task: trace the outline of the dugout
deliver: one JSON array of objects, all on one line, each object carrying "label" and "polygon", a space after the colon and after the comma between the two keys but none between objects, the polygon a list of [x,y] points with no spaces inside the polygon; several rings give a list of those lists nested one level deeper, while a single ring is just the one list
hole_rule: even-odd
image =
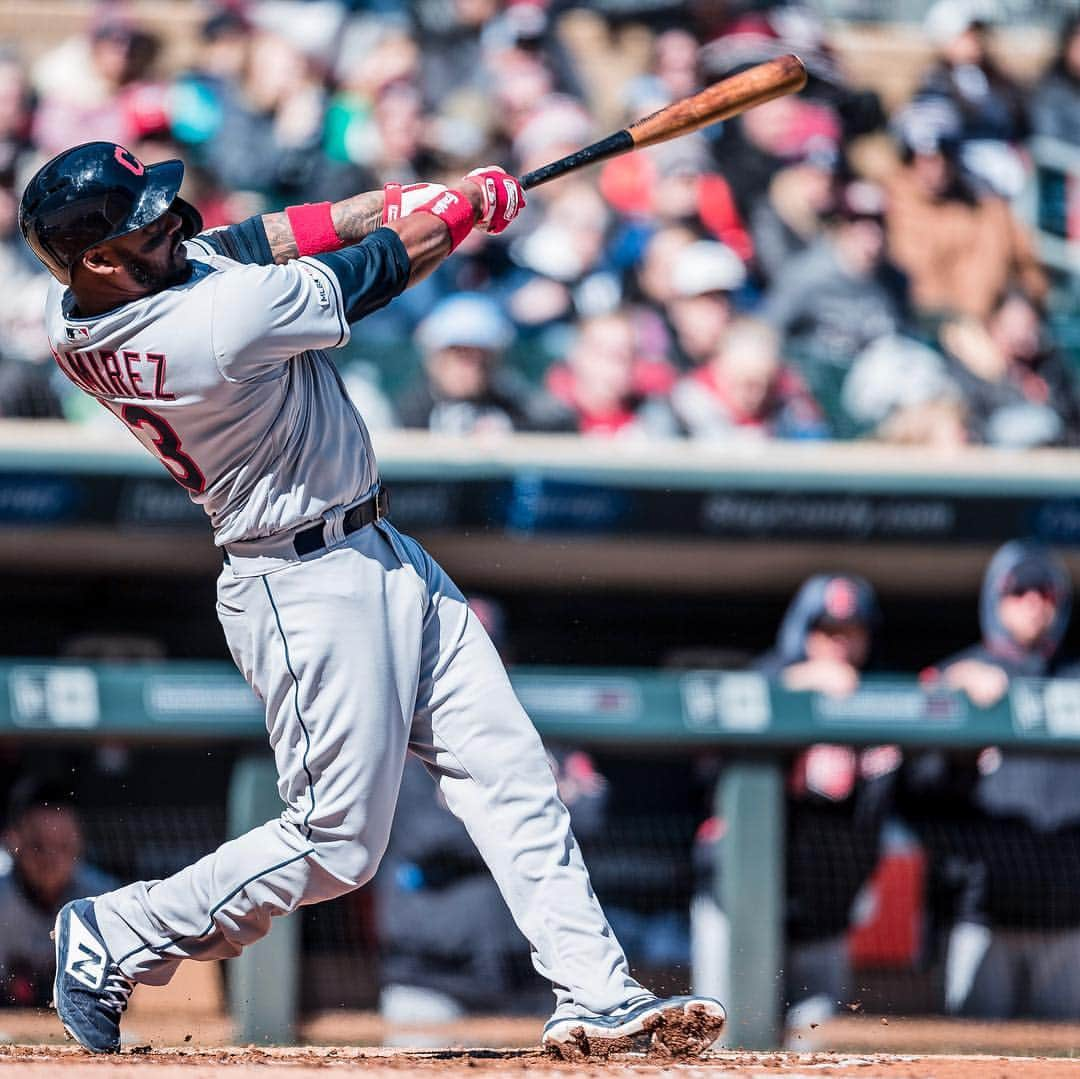
[{"label": "dugout", "polygon": [[[702,682],[695,669],[734,669],[771,643],[783,607],[804,575],[829,568],[862,573],[877,585],[886,612],[884,669],[907,674],[974,638],[978,582],[990,552],[1005,539],[1033,534],[1058,548],[1075,578],[1080,567],[1080,467],[1068,453],[965,452],[941,462],[868,446],[770,446],[762,451],[706,452],[688,446],[606,447],[607,460],[576,440],[523,438],[484,444],[384,435],[378,447],[398,526],[419,536],[465,588],[495,596],[505,603],[527,705],[546,734],[586,745],[624,790],[651,785],[652,801],[620,806],[603,848],[586,856],[621,889],[641,885],[644,849],[659,866],[669,903],[689,898],[689,845],[712,787],[695,772],[694,758],[724,748],[740,765],[716,793],[739,841],[729,847],[741,889],[724,900],[734,919],[751,925],[750,966],[737,974],[742,999],[771,1000],[779,958],[780,880],[774,853],[782,848],[777,756],[823,736],[858,744],[888,738],[919,746],[927,737],[920,696],[909,678],[842,715],[764,698],[736,673]],[[12,712],[10,733],[48,757],[84,760],[88,745],[127,744],[148,796],[168,793],[154,780],[177,766],[200,777],[200,792],[180,813],[144,814],[149,838],[142,844],[118,790],[111,805],[87,791],[101,846],[168,847],[181,862],[241,826],[223,807],[230,782],[234,812],[248,822],[273,814],[265,766],[233,767],[261,744],[260,722],[243,685],[208,693],[206,680],[228,661],[211,605],[217,560],[201,510],[119,431],[80,431],[80,451],[72,453],[69,427],[37,423],[0,427],[0,573],[9,615],[0,626],[0,654],[9,658],[7,697],[30,714]],[[269,979],[293,986],[270,1011],[251,1008],[244,1040],[287,1028],[297,1010],[343,1002],[342,986],[352,986],[352,1006],[371,1005],[375,972],[355,958],[375,954],[361,895],[335,909],[313,913],[303,926],[275,928],[276,950],[234,966],[233,989],[247,1000]],[[80,697],[79,685],[52,687],[38,660],[58,660],[110,685],[120,659],[125,687],[113,705],[104,688],[94,720],[72,723],[61,702]],[[1033,737],[1008,707],[994,720],[972,712],[943,732],[948,745]],[[1058,743],[1073,736],[1067,704],[1044,709],[1033,735]],[[775,1041],[775,1016],[766,1003],[753,1011],[758,1026],[734,1028],[744,1043]],[[285,973],[297,948],[306,956],[299,981]],[[644,848],[627,838],[651,821]],[[231,707],[240,707],[239,727],[221,720]],[[669,989],[685,987],[686,972],[674,971]],[[139,875],[171,871],[133,862]],[[164,707],[163,720],[148,713],[148,700]]]}]

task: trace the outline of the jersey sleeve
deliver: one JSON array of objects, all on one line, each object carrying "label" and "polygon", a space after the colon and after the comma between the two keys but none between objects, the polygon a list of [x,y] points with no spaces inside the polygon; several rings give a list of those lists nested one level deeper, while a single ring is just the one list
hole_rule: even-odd
[{"label": "jersey sleeve", "polygon": [[187,241],[191,248],[204,254],[218,254],[244,264],[271,265],[275,261],[261,216],[257,215],[233,225],[204,232]]},{"label": "jersey sleeve", "polygon": [[312,256],[305,260],[329,269],[340,286],[347,322],[353,323],[384,306],[407,287],[411,264],[407,251],[397,233],[389,228],[378,228],[359,243],[336,251]]},{"label": "jersey sleeve", "polygon": [[333,273],[313,260],[299,259],[280,266],[238,266],[220,271],[213,299],[211,322],[212,345],[219,370],[228,379],[239,381],[258,377],[307,350],[339,347],[347,342],[350,334],[341,289]]}]

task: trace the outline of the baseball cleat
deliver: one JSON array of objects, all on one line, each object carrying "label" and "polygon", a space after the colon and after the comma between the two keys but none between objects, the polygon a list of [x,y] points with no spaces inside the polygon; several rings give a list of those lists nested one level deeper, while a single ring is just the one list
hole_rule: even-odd
[{"label": "baseball cleat", "polygon": [[591,1058],[603,1059],[615,1053],[645,1053],[653,1057],[683,1059],[700,1056],[712,1046],[719,1036],[726,1020],[726,1013],[720,1002],[708,997],[678,996],[664,999],[652,997],[612,1015],[590,1015],[551,1019],[543,1030],[542,1044],[549,1053],[564,1060],[579,1061]]},{"label": "baseball cleat", "polygon": [[53,1006],[68,1034],[82,1046],[96,1053],[114,1053],[120,1050],[120,1018],[127,1006],[135,983],[122,974],[110,955],[101,936],[91,899],[80,899],[67,903],[58,913],[52,935],[56,954]]}]

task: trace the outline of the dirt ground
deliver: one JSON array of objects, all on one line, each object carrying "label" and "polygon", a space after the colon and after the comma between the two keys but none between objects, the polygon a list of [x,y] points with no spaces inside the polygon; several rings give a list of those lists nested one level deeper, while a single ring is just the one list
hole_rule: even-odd
[{"label": "dirt ground", "polygon": [[535,1047],[540,1019],[471,1019],[445,1028],[389,1028],[372,1014],[332,1012],[308,1018],[298,1033],[307,1046],[296,1048],[230,1047],[230,1027],[221,1019],[145,1016],[124,1029],[131,1040],[118,1057],[93,1057],[66,1043],[52,1012],[0,1012],[0,1061],[0,1077],[39,1079],[55,1075],[67,1079],[104,1079],[105,1075],[133,1076],[152,1067],[154,1079],[236,1079],[251,1074],[287,1079],[330,1078],[331,1071],[347,1069],[365,1079],[399,1079],[404,1074],[430,1075],[434,1079],[502,1079],[513,1076],[531,1079],[561,1079],[570,1075],[604,1079],[670,1076],[680,1079],[748,1079],[773,1076],[801,1079],[1045,1079],[1080,1076],[1080,1025],[1032,1023],[986,1024],[938,1020],[853,1016],[828,1023],[805,1035],[810,1044],[795,1052],[774,1053],[722,1050],[692,1065],[627,1057],[596,1064],[565,1064],[551,1060]]},{"label": "dirt ground", "polygon": [[68,1047],[0,1045],[0,1068],[5,1076],[45,1077],[54,1075],[69,1079],[102,1079],[104,1075],[144,1074],[152,1068],[155,1079],[211,1079],[280,1073],[289,1079],[328,1079],[332,1072],[345,1069],[366,1079],[397,1079],[404,1074],[491,1079],[514,1076],[543,1079],[572,1075],[598,1079],[634,1079],[638,1077],[671,1076],[684,1079],[751,1079],[776,1075],[794,1079],[858,1077],[862,1079],[1051,1079],[1076,1075],[1080,1065],[1069,1059],[986,1056],[937,1056],[874,1054],[720,1052],[693,1064],[650,1063],[642,1059],[626,1058],[593,1065],[564,1064],[551,1061],[538,1050],[481,1049],[409,1051],[381,1048],[315,1047],[292,1049],[262,1049],[256,1048],[208,1049],[131,1047],[117,1057],[99,1058]]}]

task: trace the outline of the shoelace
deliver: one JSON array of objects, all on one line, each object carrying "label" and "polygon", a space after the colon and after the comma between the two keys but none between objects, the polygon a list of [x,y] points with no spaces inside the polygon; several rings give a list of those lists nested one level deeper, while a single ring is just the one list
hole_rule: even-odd
[{"label": "shoelace", "polygon": [[119,1015],[126,1011],[135,982],[123,975],[119,970],[114,968],[108,975],[101,993],[102,1004]]}]

